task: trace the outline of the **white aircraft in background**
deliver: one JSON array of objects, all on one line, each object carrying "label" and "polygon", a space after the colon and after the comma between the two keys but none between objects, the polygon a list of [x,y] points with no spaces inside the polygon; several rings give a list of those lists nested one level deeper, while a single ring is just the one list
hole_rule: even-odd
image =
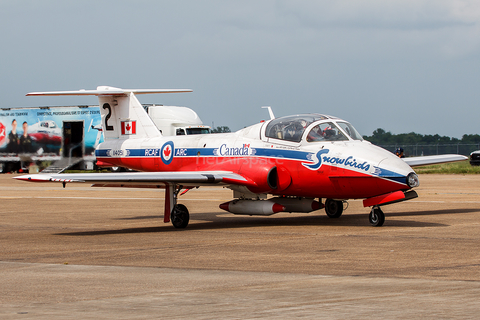
[{"label": "white aircraft in background", "polygon": [[105,141],[97,146],[95,153],[97,160],[110,165],[128,168],[142,172],[66,174],[37,174],[20,176],[15,179],[38,182],[91,183],[95,186],[165,188],[164,222],[171,222],[177,228],[185,228],[189,221],[188,208],[176,202],[180,191],[201,186],[225,186],[233,190],[234,200],[220,204],[220,208],[235,214],[254,215],[269,215],[279,212],[309,212],[324,208],[328,217],[337,218],[342,215],[344,202],[349,199],[363,199],[364,207],[371,207],[369,221],[374,226],[382,226],[386,217],[380,207],[418,197],[413,189],[419,185],[419,180],[411,166],[466,160],[462,155],[447,155],[406,158],[402,159],[387,151],[364,140],[350,123],[339,118],[322,114],[300,114],[277,118],[269,111],[272,119],[255,124],[233,133],[175,136],[162,136],[134,94],[190,92],[190,89],[162,90],[132,90],[103,86],[94,90],[90,90],[28,93],[29,96],[70,95],[98,95]]}]

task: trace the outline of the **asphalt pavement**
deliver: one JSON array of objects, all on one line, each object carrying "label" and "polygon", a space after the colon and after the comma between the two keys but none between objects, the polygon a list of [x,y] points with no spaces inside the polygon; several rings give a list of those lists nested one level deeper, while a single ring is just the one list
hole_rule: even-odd
[{"label": "asphalt pavement", "polygon": [[162,318],[185,319],[242,319],[263,318],[280,319],[296,317],[320,319],[406,319],[476,319],[480,310],[480,175],[420,175],[419,198],[385,207],[386,221],[383,227],[370,227],[368,220],[368,208],[364,208],[361,201],[350,201],[342,217],[330,220],[322,210],[311,213],[281,213],[268,217],[235,216],[218,208],[219,204],[233,199],[229,189],[208,187],[192,190],[179,198],[191,212],[189,227],[181,231],[163,222],[163,190],[150,189],[95,188],[82,184],[70,184],[64,189],[61,184],[35,184],[11,179],[13,175],[0,175],[0,319],[133,319]]}]

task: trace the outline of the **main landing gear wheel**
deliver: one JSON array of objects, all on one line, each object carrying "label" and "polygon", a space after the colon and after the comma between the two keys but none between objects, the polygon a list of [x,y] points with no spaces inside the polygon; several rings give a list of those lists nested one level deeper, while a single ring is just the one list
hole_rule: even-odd
[{"label": "main landing gear wheel", "polygon": [[327,199],[325,203],[325,211],[328,217],[331,218],[338,218],[342,215],[343,211],[343,201],[338,201],[331,199]]},{"label": "main landing gear wheel", "polygon": [[185,205],[181,204],[176,204],[178,205],[175,205],[174,209],[171,215],[171,219],[172,223],[175,228],[186,228],[189,222],[189,212]]},{"label": "main landing gear wheel", "polygon": [[379,208],[381,207],[373,207],[369,215],[369,221],[372,226],[379,227],[383,225],[385,221],[385,215],[381,209]]}]

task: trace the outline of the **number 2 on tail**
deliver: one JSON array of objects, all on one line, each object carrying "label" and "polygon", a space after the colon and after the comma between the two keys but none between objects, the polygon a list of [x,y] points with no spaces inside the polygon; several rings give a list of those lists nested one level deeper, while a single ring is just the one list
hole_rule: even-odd
[{"label": "number 2 on tail", "polygon": [[108,124],[108,122],[110,118],[112,113],[111,106],[107,103],[106,102],[103,106],[103,109],[108,109],[108,113],[105,117],[105,129],[108,131],[113,131],[114,129],[114,127],[113,126]]}]

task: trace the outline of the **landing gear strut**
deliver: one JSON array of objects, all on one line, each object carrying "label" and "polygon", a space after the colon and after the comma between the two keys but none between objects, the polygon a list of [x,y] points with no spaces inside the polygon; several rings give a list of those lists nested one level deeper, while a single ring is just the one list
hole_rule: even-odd
[{"label": "landing gear strut", "polygon": [[383,225],[385,221],[385,215],[382,210],[378,206],[374,206],[371,211],[369,215],[369,221],[372,226],[379,227]]},{"label": "landing gear strut", "polygon": [[178,186],[171,184],[167,184],[165,187],[165,197],[164,220],[166,223],[171,221],[173,226],[176,228],[186,228],[189,222],[189,212],[185,205],[181,204],[177,204],[177,197],[183,186]]},{"label": "landing gear strut", "polygon": [[325,203],[325,211],[328,217],[331,218],[338,218],[342,215],[343,211],[343,201],[338,201],[331,199],[327,199]]}]

